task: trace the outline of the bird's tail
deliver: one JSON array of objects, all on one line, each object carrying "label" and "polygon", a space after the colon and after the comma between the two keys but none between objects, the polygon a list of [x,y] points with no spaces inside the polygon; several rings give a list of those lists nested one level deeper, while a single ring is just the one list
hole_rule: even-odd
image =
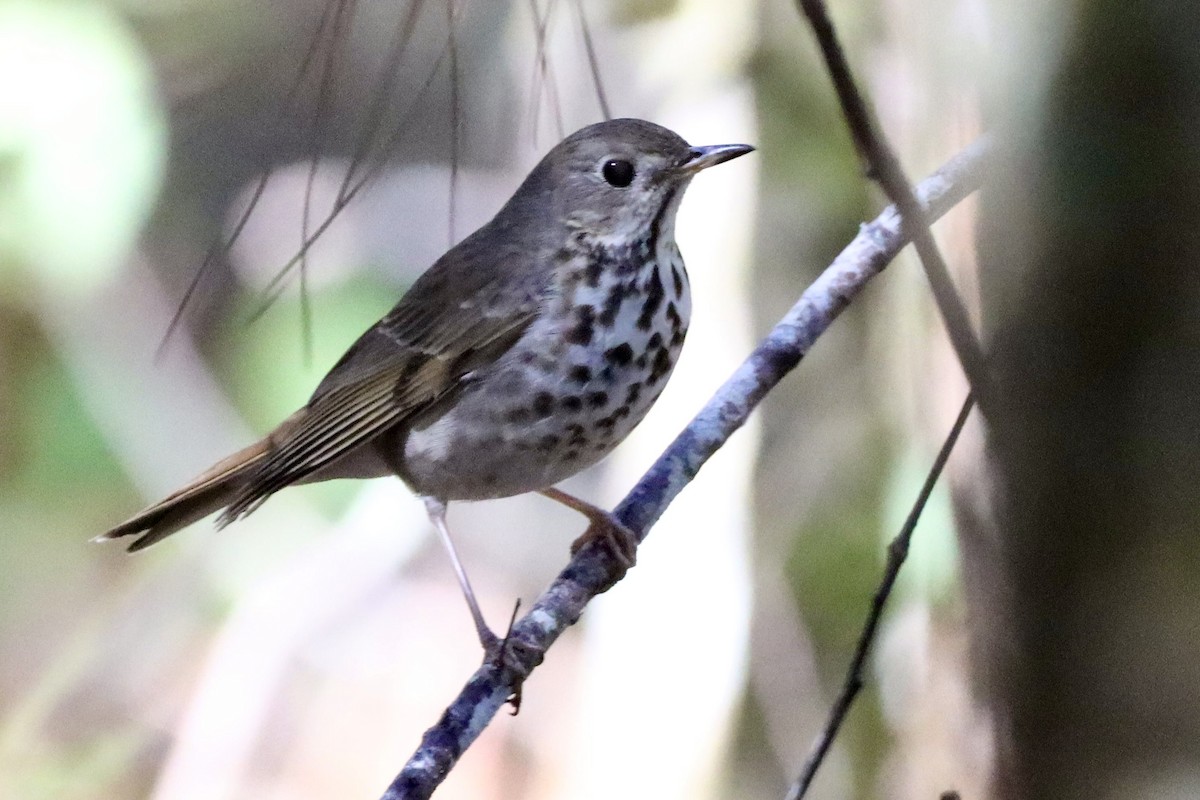
[{"label": "bird's tail", "polygon": [[270,441],[268,437],[224,459],[182,488],[140,512],[131,519],[92,539],[97,542],[140,534],[127,549],[131,552],[142,550],[183,528],[228,505],[239,493],[256,466],[270,451]]}]

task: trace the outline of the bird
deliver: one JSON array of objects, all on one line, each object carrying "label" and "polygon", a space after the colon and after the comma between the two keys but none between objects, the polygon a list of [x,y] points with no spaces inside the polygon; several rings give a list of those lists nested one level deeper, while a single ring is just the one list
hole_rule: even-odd
[{"label": "bird", "polygon": [[586,516],[590,526],[572,545],[572,553],[594,539],[609,547],[628,568],[636,556],[637,539],[612,514],[553,486],[607,456],[643,418],[665,386],[682,347],[692,313],[688,274],[674,236],[676,214],[686,188],[697,173],[755,150],[747,144],[692,146],[671,130],[648,121],[626,118],[595,123],[567,136],[544,156],[494,218],[438,258],[385,316],[362,334],[318,385],[307,403],[258,441],[224,459],[176,491],[95,538],[98,542],[136,535],[128,551],[139,551],[217,511],[220,528],[254,511],[274,493],[290,485],[349,478],[399,477],[421,500],[446,549],[485,651],[499,642],[484,619],[447,525],[446,504],[538,492]]}]

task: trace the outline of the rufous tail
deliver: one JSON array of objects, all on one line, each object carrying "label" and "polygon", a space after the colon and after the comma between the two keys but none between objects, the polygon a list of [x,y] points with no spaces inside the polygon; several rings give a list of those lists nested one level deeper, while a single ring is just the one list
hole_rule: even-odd
[{"label": "rufous tail", "polygon": [[268,437],[224,459],[182,488],[140,512],[125,522],[96,537],[92,541],[105,541],[131,535],[141,535],[127,548],[131,552],[142,550],[206,516],[227,506],[238,494],[256,466],[269,453],[270,441]]}]

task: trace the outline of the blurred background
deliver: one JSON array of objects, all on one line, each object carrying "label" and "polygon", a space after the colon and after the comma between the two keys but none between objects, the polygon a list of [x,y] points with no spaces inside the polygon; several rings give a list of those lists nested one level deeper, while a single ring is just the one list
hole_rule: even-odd
[{"label": "blurred background", "polygon": [[[695,320],[678,371],[653,414],[615,455],[568,486],[598,504],[613,505],[802,290],[884,204],[864,179],[807,27],[785,0],[533,0],[529,2],[266,0],[95,1],[0,1],[0,703],[0,798],[364,798],[378,796],[478,662],[478,647],[452,573],[418,503],[397,480],[290,488],[246,520],[218,533],[205,521],[137,557],[86,541],[267,430],[302,403],[339,355],[439,254],[489,218],[558,138],[605,115],[651,118],[698,144],[751,141],[759,152],[701,177],[688,192],[677,230],[695,290]],[[884,556],[966,391],[917,264],[906,254],[874,283],[663,517],[627,580],[594,603],[527,684],[520,716],[495,720],[450,776],[438,797],[781,798],[838,690]],[[971,425],[924,517],[872,659],[870,681],[814,788],[815,798],[1002,797],[990,776],[1033,717],[988,711],[1014,692],[1031,702],[1053,684],[1003,681],[1014,576],[1032,574],[994,553],[998,500],[989,477],[1037,450],[1005,451],[989,467],[978,425]],[[1051,80],[1062,63],[1095,55],[1087,25],[1121,37],[1107,3],[1075,3],[1069,11],[1000,0],[833,2],[848,54],[912,177],[923,177],[976,137],[989,117],[1036,155],[1041,109],[1147,96],[1138,114],[1176,102],[1115,68],[1097,84]],[[584,521],[541,498],[451,506],[459,544],[493,628],[553,579]],[[1018,180],[997,195],[990,241],[999,279],[982,319],[1003,330],[1027,274],[1003,259],[1034,258],[1037,214],[1068,191],[1049,183],[1039,201]],[[967,305],[980,314],[974,238],[977,204],[970,200],[936,227]],[[1197,772],[1166,785],[1188,797]],[[1172,628],[1195,645],[1193,616]],[[1194,40],[1165,34],[1147,52]],[[1009,362],[1038,361],[1036,341]],[[1184,71],[1150,77],[1188,86]],[[1045,270],[1070,265],[1070,247]],[[1045,499],[1055,492],[1010,480]],[[1020,175],[1042,175],[1031,156]]]}]

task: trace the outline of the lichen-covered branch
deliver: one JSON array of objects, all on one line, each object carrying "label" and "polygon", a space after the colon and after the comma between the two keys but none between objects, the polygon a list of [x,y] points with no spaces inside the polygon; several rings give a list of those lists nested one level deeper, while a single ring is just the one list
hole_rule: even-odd
[{"label": "lichen-covered branch", "polygon": [[[746,420],[765,395],[796,365],[827,328],[875,275],[879,274],[908,242],[896,210],[890,207],[873,222],[863,225],[857,237],[837,257],[671,444],[613,513],[642,540],[671,502],[706,462]],[[430,797],[454,764],[540,661],[551,644],[580,617],[587,603],[622,578],[622,565],[603,546],[583,547],[510,632],[510,653],[504,664],[484,663],[434,726],[427,730],[417,750],[383,795],[383,800],[413,800]],[[939,218],[982,184],[990,146],[981,138],[917,187],[917,195],[928,220]]]}]

